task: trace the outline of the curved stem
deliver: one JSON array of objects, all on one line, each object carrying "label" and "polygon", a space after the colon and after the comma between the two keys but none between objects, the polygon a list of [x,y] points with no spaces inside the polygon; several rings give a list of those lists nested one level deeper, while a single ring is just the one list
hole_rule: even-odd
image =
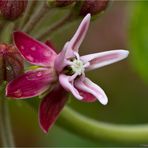
[{"label": "curved stem", "polygon": [[73,11],[72,11],[62,19],[56,23],[54,24],[44,32],[38,35],[36,38],[40,40],[44,40],[48,37],[56,30],[57,30],[62,27],[69,22],[75,19],[75,17],[73,15]]},{"label": "curved stem", "polygon": [[1,97],[0,108],[0,132],[2,141],[3,147],[14,147],[14,142],[12,133],[11,128],[9,113],[9,109],[7,100],[4,95],[1,95],[2,99]]},{"label": "curved stem", "polygon": [[24,32],[30,32],[35,26],[41,18],[45,15],[48,10],[50,10],[46,4],[47,3],[43,1],[41,8],[32,16],[23,29]]},{"label": "curved stem", "polygon": [[113,142],[119,143],[118,142],[125,144],[147,144],[148,140],[148,124],[146,125],[125,125],[111,124],[98,121],[85,117],[66,106],[61,114],[59,121],[59,125],[66,128],[66,129],[84,137],[95,140],[103,140]]}]

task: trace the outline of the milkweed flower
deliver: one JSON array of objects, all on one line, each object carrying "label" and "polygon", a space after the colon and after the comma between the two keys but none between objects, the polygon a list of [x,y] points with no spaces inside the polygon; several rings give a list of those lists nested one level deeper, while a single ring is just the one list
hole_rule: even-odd
[{"label": "milkweed flower", "polygon": [[16,79],[11,81],[7,86],[6,91],[6,95],[17,99],[21,99],[28,98],[40,95],[46,92],[47,94],[42,100],[40,105],[39,112],[39,117],[40,125],[44,132],[48,132],[48,130],[53,124],[57,118],[60,112],[64,106],[67,100],[67,92],[71,92],[75,98],[81,101],[88,102],[93,102],[97,100],[104,105],[106,105],[108,101],[107,97],[104,91],[97,85],[85,76],[85,72],[108,65],[121,60],[127,57],[129,52],[125,50],[115,50],[97,53],[81,56],[79,54],[79,48],[87,32],[90,21],[90,14],[88,14],[81,23],[78,29],[70,41],[67,42],[61,52],[57,54],[48,41],[46,44],[40,42],[34,39],[26,34],[22,32],[14,32],[14,41],[16,46],[19,50],[23,57],[30,63],[39,66],[36,69],[28,71],[24,74],[20,76]]}]

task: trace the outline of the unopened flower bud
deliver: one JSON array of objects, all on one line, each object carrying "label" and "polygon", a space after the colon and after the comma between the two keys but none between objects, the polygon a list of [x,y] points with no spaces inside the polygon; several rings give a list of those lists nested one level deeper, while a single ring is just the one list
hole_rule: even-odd
[{"label": "unopened flower bud", "polygon": [[0,12],[3,17],[9,20],[12,20],[16,19],[20,16],[21,16],[27,6],[28,0],[0,0]]},{"label": "unopened flower bud", "polygon": [[109,2],[109,0],[85,0],[82,5],[80,9],[80,14],[81,16],[85,16],[86,14],[91,13],[91,15],[95,15],[98,14],[104,10],[105,10]]},{"label": "unopened flower bud", "polygon": [[49,5],[52,5],[56,7],[64,7],[70,5],[75,1],[73,0],[54,0],[52,1],[50,0],[48,1]]},{"label": "unopened flower bud", "polygon": [[24,69],[23,62],[23,58],[22,58],[14,45],[2,44],[0,44],[0,83],[4,81],[9,81],[17,77],[18,76],[23,73]]}]

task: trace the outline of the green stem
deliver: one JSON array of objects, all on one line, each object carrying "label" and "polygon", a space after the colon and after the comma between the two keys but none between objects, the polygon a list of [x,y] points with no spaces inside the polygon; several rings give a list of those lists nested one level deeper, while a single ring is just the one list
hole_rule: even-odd
[{"label": "green stem", "polygon": [[50,10],[47,5],[46,2],[43,1],[43,2],[39,10],[32,16],[23,29],[24,32],[30,32],[35,26],[39,21],[47,12],[49,10]]},{"label": "green stem", "polygon": [[88,137],[87,138],[100,141],[101,140],[119,143],[119,142],[125,144],[147,144],[148,140],[148,124],[142,125],[122,125],[107,123],[96,121],[92,119],[85,117],[66,106],[61,114],[59,121],[59,125],[66,128],[68,130],[84,137]]},{"label": "green stem", "polygon": [[0,36],[0,42],[9,43],[11,42],[12,38],[12,32],[14,28],[14,22],[7,22],[2,30],[1,29]]},{"label": "green stem", "polygon": [[1,97],[0,108],[0,132],[2,141],[3,147],[14,147],[14,143],[11,127],[9,113],[8,101],[6,97],[3,95],[1,95],[2,99]]},{"label": "green stem", "polygon": [[[136,144],[143,145],[148,143],[148,124],[133,125],[121,124],[115,124],[98,121],[94,120],[95,119],[88,118],[78,113],[69,107],[67,106],[65,106],[58,120],[58,125],[67,130],[71,132],[81,136],[85,138],[91,139],[97,141],[102,141],[120,144],[129,144]],[[36,109],[37,112],[38,108],[38,103],[40,102],[35,99],[34,99],[27,101],[28,100],[24,100],[29,104]]]},{"label": "green stem", "polygon": [[8,21],[3,19],[1,20],[0,21],[0,33],[1,33],[3,29],[8,23]]},{"label": "green stem", "polygon": [[47,39],[45,38],[49,38],[47,37],[51,36],[51,34],[55,31],[56,31],[60,28],[62,27],[69,22],[70,22],[75,19],[75,16],[73,16],[73,11],[72,11],[62,19],[54,24],[44,32],[38,35],[36,38],[40,40],[44,40],[43,41]]},{"label": "green stem", "polygon": [[22,29],[24,25],[29,19],[32,13],[36,7],[36,6],[38,2],[37,0],[30,0],[29,2],[28,0],[28,5],[26,10],[21,20],[18,28]]}]

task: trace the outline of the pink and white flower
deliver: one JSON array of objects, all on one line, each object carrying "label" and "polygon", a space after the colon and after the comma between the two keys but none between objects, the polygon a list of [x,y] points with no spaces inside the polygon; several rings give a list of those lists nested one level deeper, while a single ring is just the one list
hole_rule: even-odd
[{"label": "pink and white flower", "polygon": [[38,41],[34,39],[26,34],[22,32],[14,32],[14,41],[16,46],[19,50],[22,56],[30,63],[39,66],[36,69],[28,71],[16,79],[10,82],[7,86],[6,91],[6,95],[17,99],[21,99],[28,98],[40,95],[46,92],[47,94],[43,99],[40,105],[39,114],[40,125],[44,132],[48,132],[48,130],[53,124],[57,118],[60,112],[64,106],[67,100],[67,92],[71,92],[75,98],[81,101],[89,102],[93,102],[97,100],[104,105],[106,105],[108,101],[107,97],[104,91],[97,85],[85,76],[85,72],[91,70],[105,66],[114,63],[123,59],[127,57],[129,52],[125,50],[114,50],[82,56],[79,55],[79,48],[85,36],[89,26],[91,16],[88,14],[83,20],[80,25],[78,29],[71,40],[66,43],[62,51],[58,55],[55,51],[51,46],[49,42],[45,44]]}]

